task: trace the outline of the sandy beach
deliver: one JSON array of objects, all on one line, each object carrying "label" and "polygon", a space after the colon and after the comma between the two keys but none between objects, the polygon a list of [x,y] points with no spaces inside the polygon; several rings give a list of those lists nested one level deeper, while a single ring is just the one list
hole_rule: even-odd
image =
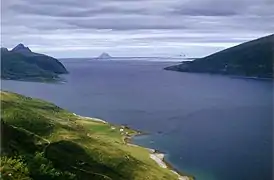
[{"label": "sandy beach", "polygon": [[105,124],[107,124],[107,122],[100,119],[88,117],[78,115],[74,113],[72,114],[76,116],[77,116],[77,117],[91,120],[101,122]]},{"label": "sandy beach", "polygon": [[164,158],[164,154],[158,153],[152,153],[151,155],[150,153],[150,158],[154,160],[159,166],[163,168],[167,168],[167,166],[164,162],[163,160]]},{"label": "sandy beach", "polygon": [[[150,154],[150,158],[154,160],[160,167],[164,168],[168,168],[167,164],[164,161],[164,156],[166,156],[162,153],[157,153],[154,149],[154,152]],[[189,177],[185,176],[181,176],[180,174],[173,170],[169,170],[174,173],[178,176],[178,179],[181,180],[190,180]]]},{"label": "sandy beach", "polygon": [[[167,164],[164,161],[165,154],[163,153],[158,153],[155,149],[147,148],[133,144],[129,143],[127,143],[128,145],[137,147],[141,147],[147,149],[150,153],[150,158],[156,162],[160,167],[165,168],[169,168]],[[190,178],[186,176],[182,176],[178,173],[175,171],[171,169],[169,170],[178,176],[178,180],[190,180]]]}]

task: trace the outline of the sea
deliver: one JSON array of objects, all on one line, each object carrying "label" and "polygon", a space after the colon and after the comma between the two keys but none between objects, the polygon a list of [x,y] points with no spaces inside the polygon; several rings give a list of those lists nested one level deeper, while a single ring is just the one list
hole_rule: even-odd
[{"label": "sea", "polygon": [[163,70],[163,68],[178,63],[162,59],[153,59],[126,58],[111,60],[71,59],[61,60],[70,73],[62,76],[64,83],[45,83],[2,80],[1,89],[19,93],[29,96],[43,99],[54,103],[61,107],[80,115],[100,118],[114,124],[126,125],[145,133],[141,136],[137,136],[132,140],[136,144],[156,149],[164,153],[167,162],[180,172],[192,175],[198,180],[271,180],[273,168],[273,81],[235,78],[226,76],[205,74],[185,73]]}]

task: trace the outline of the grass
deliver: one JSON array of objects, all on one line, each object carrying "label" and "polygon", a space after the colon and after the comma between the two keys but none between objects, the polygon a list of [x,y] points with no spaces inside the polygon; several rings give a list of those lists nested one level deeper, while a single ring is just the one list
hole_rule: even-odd
[{"label": "grass", "polygon": [[[12,162],[23,166],[24,172],[20,175],[19,171],[13,172],[14,176],[19,177],[24,177],[32,179],[84,179],[140,180],[173,180],[178,179],[177,175],[164,168],[159,167],[153,160],[149,158],[149,153],[147,149],[141,147],[129,146],[124,139],[138,133],[126,127],[122,127],[78,116],[54,105],[54,104],[13,93],[1,91],[1,110],[2,117],[1,122],[2,126],[1,137],[2,141],[1,146],[1,157],[7,162]],[[1,174],[7,174],[4,170],[5,164],[1,163]],[[4,179],[8,179],[11,177],[6,175]],[[36,163],[37,169],[32,165]],[[35,158],[38,152],[39,158]],[[7,163],[5,167],[10,167]],[[123,129],[122,133],[119,129]]]}]

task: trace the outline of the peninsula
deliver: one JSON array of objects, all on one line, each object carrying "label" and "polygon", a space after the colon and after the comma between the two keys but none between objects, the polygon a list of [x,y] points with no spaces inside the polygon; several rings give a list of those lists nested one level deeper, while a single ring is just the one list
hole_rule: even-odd
[{"label": "peninsula", "polygon": [[79,179],[84,180],[144,180],[193,180],[192,176],[180,175],[168,168],[162,160],[163,155],[139,146],[129,144],[126,140],[139,133],[127,127],[114,125],[101,120],[80,116],[69,112],[53,104],[40,100],[5,91],[1,91],[1,108],[2,112],[1,125],[1,135],[2,139],[1,154],[1,174],[4,179],[7,178],[31,180],[50,179],[66,180],[68,179],[75,180]]}]

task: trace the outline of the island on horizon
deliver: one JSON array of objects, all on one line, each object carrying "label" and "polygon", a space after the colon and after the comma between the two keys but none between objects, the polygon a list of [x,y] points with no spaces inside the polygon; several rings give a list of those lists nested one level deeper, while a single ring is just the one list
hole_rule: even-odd
[{"label": "island on horizon", "polygon": [[109,53],[103,52],[101,55],[94,59],[100,59],[98,60],[103,59],[109,59],[114,58],[108,54]]}]

